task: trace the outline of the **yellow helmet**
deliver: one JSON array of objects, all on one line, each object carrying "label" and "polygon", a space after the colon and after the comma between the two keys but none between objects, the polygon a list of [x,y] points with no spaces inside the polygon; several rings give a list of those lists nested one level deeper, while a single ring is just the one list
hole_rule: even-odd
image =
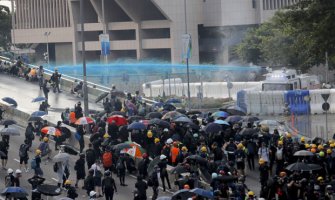
[{"label": "yellow helmet", "polygon": [[180,149],[183,151],[186,151],[187,153],[188,150],[186,146],[184,146]]},{"label": "yellow helmet", "polygon": [[108,133],[105,133],[103,136],[103,138],[109,138],[110,137]]},{"label": "yellow helmet", "polygon": [[153,134],[151,130],[150,129],[147,133],[147,137],[150,138],[154,137],[153,136]]},{"label": "yellow helmet", "polygon": [[203,152],[207,152],[207,148],[204,146],[202,147],[201,147],[200,151]]},{"label": "yellow helmet", "polygon": [[303,142],[305,142],[305,137],[301,137],[300,141]]},{"label": "yellow helmet", "polygon": [[49,138],[48,137],[44,137],[43,140],[44,142],[48,142],[49,140]]},{"label": "yellow helmet", "polygon": [[72,184],[71,180],[66,180],[64,184],[65,185],[71,185]]},{"label": "yellow helmet", "polygon": [[239,143],[237,146],[237,148],[242,149],[244,147],[242,143]]},{"label": "yellow helmet", "polygon": [[324,180],[322,176],[319,176],[317,179],[317,181],[323,181]]},{"label": "yellow helmet", "polygon": [[35,151],[36,155],[40,155],[41,154],[41,150],[40,149],[36,149]]},{"label": "yellow helmet", "polygon": [[292,137],[291,133],[287,133],[286,136],[287,138],[291,138]]},{"label": "yellow helmet", "polygon": [[155,138],[154,141],[155,143],[159,143],[160,141],[160,139],[159,138]]},{"label": "yellow helmet", "polygon": [[323,145],[319,144],[321,145],[318,145],[317,149],[318,147],[318,150],[323,150],[324,146],[323,148]]},{"label": "yellow helmet", "polygon": [[261,158],[259,160],[259,164],[264,164],[265,162],[265,160]]},{"label": "yellow helmet", "polygon": [[305,144],[305,148],[307,149],[311,147],[310,146],[307,142],[307,144]]},{"label": "yellow helmet", "polygon": [[283,145],[283,141],[281,139],[279,142],[278,140],[278,145]]},{"label": "yellow helmet", "polygon": [[332,152],[332,150],[331,149],[327,149],[327,154],[331,154]]},{"label": "yellow helmet", "polygon": [[316,144],[312,144],[312,146],[311,144],[312,148],[316,148],[317,147]]},{"label": "yellow helmet", "polygon": [[250,191],[246,194],[249,196],[254,196],[255,195],[253,191]]},{"label": "yellow helmet", "polygon": [[322,151],[320,151],[319,154],[320,157],[324,157],[325,155],[326,154]]},{"label": "yellow helmet", "polygon": [[334,142],[333,144],[332,142],[330,145],[331,148],[334,148],[335,146]]}]

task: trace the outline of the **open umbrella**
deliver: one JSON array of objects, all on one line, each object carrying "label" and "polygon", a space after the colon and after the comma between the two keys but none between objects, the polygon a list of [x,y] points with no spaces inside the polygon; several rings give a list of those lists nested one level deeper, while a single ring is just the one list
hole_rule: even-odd
[{"label": "open umbrella", "polygon": [[163,106],[163,110],[169,111],[173,111],[177,109],[176,108],[174,105],[170,104],[164,104]]},{"label": "open umbrella", "polygon": [[23,188],[19,187],[8,187],[4,189],[1,193],[2,195],[7,196],[13,198],[24,198],[29,195],[28,194]]},{"label": "open umbrella", "polygon": [[206,125],[203,130],[207,133],[217,133],[223,130],[222,129],[222,128],[219,124],[215,123],[210,123]]},{"label": "open umbrella", "polygon": [[197,162],[202,164],[206,164],[208,161],[204,158],[198,155],[191,155],[187,157],[186,158],[186,159],[191,160],[193,160]]},{"label": "open umbrella", "polygon": [[264,120],[259,123],[260,125],[273,126],[279,126],[280,124],[278,121],[274,120]]},{"label": "open umbrella", "polygon": [[187,111],[184,109],[179,108],[174,111],[176,111],[182,114],[186,115]]},{"label": "open umbrella", "polygon": [[202,113],[201,111],[196,110],[193,110],[189,111],[185,114],[188,115],[198,115]]},{"label": "open umbrella", "polygon": [[226,112],[222,111],[216,111],[218,112],[214,112],[211,116],[215,118],[225,118],[229,116],[230,115]]},{"label": "open umbrella", "polygon": [[139,116],[135,115],[137,116],[132,116],[128,118],[129,123],[131,123],[137,121],[143,120],[145,118],[143,116]]},{"label": "open umbrella", "polygon": [[117,96],[115,97],[125,98],[126,96],[125,92],[120,90],[114,90],[112,91],[111,92],[111,96]]},{"label": "open umbrella", "polygon": [[35,98],[31,101],[34,103],[37,102],[42,102],[48,100],[44,97],[40,96]]},{"label": "open umbrella", "polygon": [[240,121],[244,119],[240,116],[238,115],[231,115],[233,116],[229,116],[224,120],[226,121],[233,124],[236,123],[240,122]]},{"label": "open umbrella", "polygon": [[90,124],[94,123],[94,120],[90,117],[82,117],[78,119],[75,123],[75,124],[79,125],[83,125]]},{"label": "open umbrella", "polygon": [[213,192],[209,191],[210,190],[206,190],[199,188],[195,188],[189,191],[191,191],[191,192],[198,195],[209,199],[213,199],[214,195],[213,197]]},{"label": "open umbrella", "polygon": [[171,200],[171,197],[165,196],[161,196],[163,197],[159,197],[155,200]]},{"label": "open umbrella", "polygon": [[170,104],[175,103],[181,103],[183,102],[179,99],[175,98],[171,98],[169,99],[164,103]]},{"label": "open umbrella", "polygon": [[114,122],[116,122],[114,123],[118,126],[122,126],[128,124],[127,120],[124,116],[120,115],[113,115],[107,118],[108,125],[109,124],[110,124]]},{"label": "open umbrella", "polygon": [[128,124],[128,129],[131,130],[142,130],[146,129],[146,126],[142,123],[138,122],[135,122],[131,123],[129,126]]},{"label": "open umbrella", "polygon": [[189,171],[182,165],[177,165],[177,166],[173,168],[170,172],[172,174],[179,174],[184,173]]},{"label": "open umbrella", "polygon": [[253,123],[256,121],[257,121],[261,120],[257,117],[253,116],[244,116],[242,122],[246,122]]},{"label": "open umbrella", "polygon": [[182,199],[182,200],[190,198],[194,196],[194,192],[193,194],[190,190],[186,189],[183,189],[179,190],[177,192],[173,193],[171,200],[178,200]]},{"label": "open umbrella", "polygon": [[227,121],[221,120],[215,120],[214,122],[215,124],[224,125],[230,126],[230,125]]},{"label": "open umbrella", "polygon": [[238,177],[237,176],[223,175],[224,176],[219,176],[214,179],[224,183],[234,182],[238,180]]},{"label": "open umbrella", "polygon": [[31,116],[30,118],[29,116],[28,122],[32,122],[41,121],[44,119],[41,117],[37,117]]},{"label": "open umbrella", "polygon": [[70,155],[67,153],[60,153],[56,154],[53,158],[53,161],[56,162],[64,162],[69,160],[70,159]]},{"label": "open umbrella", "polygon": [[1,120],[0,125],[12,125],[17,123],[15,120],[7,119],[2,121]]},{"label": "open umbrella", "polygon": [[43,111],[36,111],[32,113],[31,116],[32,117],[41,117],[45,115],[47,115],[47,113]]},{"label": "open umbrella", "polygon": [[17,107],[17,103],[13,98],[7,97],[2,98],[3,101],[7,103],[13,105],[11,106]]},{"label": "open umbrella", "polygon": [[41,133],[46,134],[58,136],[61,135],[61,131],[58,129],[54,127],[48,126],[46,127],[45,127],[41,129]]},{"label": "open umbrella", "polygon": [[164,120],[159,119],[155,118],[153,120],[152,118],[149,122],[149,125],[155,125],[159,126],[163,128],[168,128],[170,127],[170,123]]},{"label": "open umbrella", "polygon": [[219,110],[229,113],[230,115],[234,115],[245,116],[246,114],[244,110],[238,106],[234,105],[231,105],[224,108],[222,108]]},{"label": "open umbrella", "polygon": [[95,103],[97,103],[109,95],[109,92],[103,92],[105,93],[101,93],[95,100]]},{"label": "open umbrella", "polygon": [[162,114],[159,112],[151,112],[147,114],[146,117],[148,119],[152,119],[156,118],[161,119],[162,118]]},{"label": "open umbrella", "polygon": [[298,162],[291,164],[286,167],[287,170],[292,171],[310,171],[322,169],[323,168],[319,165],[315,164],[309,164],[302,162]]},{"label": "open umbrella", "polygon": [[143,153],[144,153],[147,151],[138,144],[134,142],[127,142],[125,143],[129,143],[131,147],[130,148],[126,148],[120,151],[122,152],[119,153],[126,153],[133,157],[138,158],[142,158]]},{"label": "open umbrella", "polygon": [[123,149],[130,148],[133,147],[129,144],[131,143],[119,143],[121,144],[114,145],[112,148],[113,150],[118,151],[122,150]]},{"label": "open umbrella", "polygon": [[179,123],[192,123],[192,120],[190,118],[183,116],[181,116],[176,118],[172,121]]},{"label": "open umbrella", "polygon": [[120,115],[124,117],[126,116],[126,113],[121,111],[113,111],[112,113],[111,111],[111,116],[116,115]]},{"label": "open umbrella", "polygon": [[61,128],[60,126],[60,130],[62,134],[60,134],[66,138],[70,138],[72,134],[71,130],[67,128],[62,126]]},{"label": "open umbrella", "polygon": [[154,172],[154,168],[160,161],[160,156],[158,156],[154,158],[149,164],[147,170],[148,174],[150,175]]},{"label": "open umbrella", "polygon": [[257,133],[257,130],[256,130],[252,128],[243,128],[239,134],[246,137],[250,136],[250,137]]},{"label": "open umbrella", "polygon": [[183,116],[182,114],[176,111],[169,111],[171,112],[167,112],[162,118],[163,119],[175,119],[175,118]]},{"label": "open umbrella", "polygon": [[37,186],[37,188],[38,192],[39,192],[44,195],[49,196],[59,196],[61,194],[61,190],[58,186],[54,185],[42,184],[44,185],[41,185]]},{"label": "open umbrella", "polygon": [[69,144],[64,144],[64,142],[61,146],[64,150],[64,152],[69,154],[70,155],[78,155],[80,151],[75,147]]},{"label": "open umbrella", "polygon": [[195,124],[196,123],[190,122],[192,123],[187,123],[183,125],[183,127],[195,129],[193,130],[199,130],[200,128],[201,127]]},{"label": "open umbrella", "polygon": [[311,152],[306,150],[301,150],[296,152],[295,151],[294,156],[314,156],[314,153]]},{"label": "open umbrella", "polygon": [[20,136],[20,132],[17,128],[11,127],[7,127],[9,128],[5,128],[1,130],[0,129],[0,133],[1,135],[16,136]]}]

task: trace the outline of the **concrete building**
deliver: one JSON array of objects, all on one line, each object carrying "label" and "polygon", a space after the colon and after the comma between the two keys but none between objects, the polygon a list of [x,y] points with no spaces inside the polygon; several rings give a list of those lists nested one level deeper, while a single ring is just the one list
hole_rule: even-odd
[{"label": "concrete building", "polygon": [[[239,42],[248,28],[263,22],[273,15],[276,10],[283,8],[299,0],[84,0],[84,37],[87,57],[88,61],[100,61],[101,47],[99,40],[99,35],[106,31],[110,38],[110,61],[120,59],[155,59],[177,63],[181,63],[182,35],[186,32],[192,35],[192,57],[189,63],[209,63],[224,64],[229,62],[229,51],[232,46]],[[81,58],[80,0],[14,0],[16,8],[13,33],[13,44],[28,44],[42,54],[48,45],[50,61],[56,64],[71,63],[79,63]]]}]

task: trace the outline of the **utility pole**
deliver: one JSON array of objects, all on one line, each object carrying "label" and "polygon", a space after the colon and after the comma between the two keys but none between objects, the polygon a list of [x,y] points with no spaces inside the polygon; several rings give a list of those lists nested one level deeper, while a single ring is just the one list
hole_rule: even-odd
[{"label": "utility pole", "polygon": [[[189,49],[187,48],[186,54],[186,58],[187,74],[187,86],[188,102],[188,110],[191,110],[191,104],[190,89],[190,85],[189,68],[189,58],[188,51]],[[187,8],[187,4],[186,0],[184,0],[184,10],[185,26],[185,35],[187,35]],[[191,38],[190,39],[191,41]]]},{"label": "utility pole", "polygon": [[16,49],[15,34],[15,19],[14,12],[15,14],[14,9],[14,0],[11,0],[11,12],[12,28],[12,43],[14,54],[15,56]]},{"label": "utility pole", "polygon": [[[84,0],[80,0],[80,16],[81,30],[81,34],[82,52],[82,56],[83,74],[83,80],[84,104],[84,114],[85,116],[89,116],[88,98],[87,80],[86,69],[86,65],[85,48],[84,31]],[[89,129],[88,130],[89,132]]]}]

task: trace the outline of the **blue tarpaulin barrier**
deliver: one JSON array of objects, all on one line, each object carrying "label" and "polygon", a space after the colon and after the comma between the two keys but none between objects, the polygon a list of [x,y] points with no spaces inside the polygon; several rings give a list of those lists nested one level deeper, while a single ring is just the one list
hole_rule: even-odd
[{"label": "blue tarpaulin barrier", "polygon": [[284,99],[286,104],[288,104],[290,112],[295,115],[309,114],[310,112],[310,101],[306,101],[306,96],[309,97],[309,90],[293,90],[291,91],[286,91],[284,95]]},{"label": "blue tarpaulin barrier", "polygon": [[237,96],[236,105],[242,109],[243,109],[243,110],[246,114],[247,110],[247,106],[246,101],[247,103],[246,91],[244,90],[239,91],[237,92]]}]

